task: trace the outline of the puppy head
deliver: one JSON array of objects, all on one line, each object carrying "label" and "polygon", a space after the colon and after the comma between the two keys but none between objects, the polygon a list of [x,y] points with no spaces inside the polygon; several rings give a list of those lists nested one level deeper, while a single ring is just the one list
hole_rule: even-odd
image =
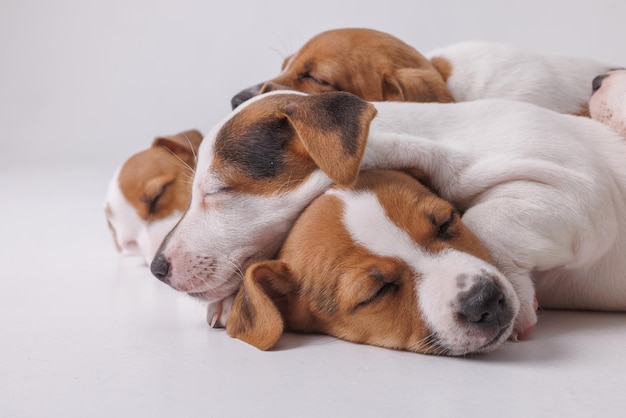
[{"label": "puppy head", "polygon": [[591,117],[609,126],[626,138],[626,69],[617,69],[596,77],[592,83],[592,96],[589,103],[589,108]]},{"label": "puppy head", "polygon": [[338,29],[321,33],[311,39],[297,52],[284,61],[280,75],[276,78],[244,90],[234,96],[231,102],[234,108],[255,95],[274,90],[295,90],[310,93],[319,93],[333,91],[342,91],[349,92],[369,101],[451,102],[453,99],[441,75],[426,58],[413,48],[400,40],[388,34],[370,29]]},{"label": "puppy head", "polygon": [[126,254],[140,253],[149,264],[163,239],[178,221],[189,203],[191,191],[191,183],[197,152],[202,139],[200,132],[191,130],[176,135],[156,138],[150,148],[130,157],[115,174],[108,187],[105,210],[109,226],[117,249]]},{"label": "puppy head", "polygon": [[154,275],[174,288],[213,302],[233,294],[240,284],[242,271],[255,261],[271,258],[275,255],[292,223],[306,205],[330,186],[332,181],[341,184],[351,184],[356,179],[367,138],[370,123],[376,111],[373,106],[348,93],[333,93],[311,96],[285,91],[257,97],[239,108],[205,137],[199,152],[199,160],[192,188],[192,196],[189,208],[181,220],[164,241],[151,266]]},{"label": "puppy head", "polygon": [[292,228],[276,261],[266,261],[254,264],[247,271],[232,308],[227,326],[228,333],[262,349],[268,349],[275,345],[284,330],[325,333],[350,341],[429,354],[461,355],[494,350],[510,335],[520,304],[510,283],[490,262],[488,252],[464,225],[453,207],[404,174],[393,172],[372,171],[362,173],[356,187],[351,190],[333,190],[316,199],[303,213]]}]

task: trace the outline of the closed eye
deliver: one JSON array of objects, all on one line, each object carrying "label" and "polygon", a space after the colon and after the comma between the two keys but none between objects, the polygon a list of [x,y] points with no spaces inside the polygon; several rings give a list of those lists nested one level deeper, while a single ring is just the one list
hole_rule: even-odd
[{"label": "closed eye", "polygon": [[160,200],[165,194],[167,190],[170,186],[174,184],[174,181],[171,181],[164,184],[157,194],[151,197],[146,196],[142,196],[141,199],[142,202],[148,205],[148,214],[156,214],[158,204]]},{"label": "closed eye", "polygon": [[450,214],[448,218],[442,222],[437,220],[434,216],[430,216],[430,221],[436,229],[436,238],[440,240],[447,241],[454,237],[456,233],[454,226],[457,219],[458,213],[454,208]]},{"label": "closed eye", "polygon": [[399,285],[394,282],[384,282],[377,291],[365,300],[356,305],[353,310],[369,305],[389,294],[394,293],[399,289]]},{"label": "closed eye", "polygon": [[310,81],[318,84],[325,87],[329,87],[335,90],[339,90],[336,86],[320,78],[314,76],[307,72],[299,74],[298,79],[301,81]]}]

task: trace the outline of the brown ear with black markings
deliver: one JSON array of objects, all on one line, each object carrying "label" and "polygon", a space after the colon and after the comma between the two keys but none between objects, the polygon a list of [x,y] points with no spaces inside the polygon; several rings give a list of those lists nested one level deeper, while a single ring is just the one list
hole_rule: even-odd
[{"label": "brown ear with black markings", "polygon": [[266,261],[254,264],[247,269],[243,282],[236,296],[226,327],[228,335],[242,340],[262,350],[267,350],[271,348],[277,343],[284,331],[284,322],[281,311],[286,308],[286,296],[295,288],[289,280],[291,274],[286,264],[279,261]]},{"label": "brown ear with black markings", "polygon": [[312,159],[320,169],[326,173],[337,185],[352,185],[356,180],[367,141],[370,124],[376,113],[374,106],[352,94],[343,92],[330,92],[306,96],[287,105],[283,111],[289,122]]},{"label": "brown ear with black markings", "polygon": [[198,149],[203,138],[201,133],[196,130],[189,130],[171,136],[157,137],[153,142],[152,147],[164,147],[179,157],[188,164],[195,166],[195,162]]},{"label": "brown ear with black markings", "polygon": [[427,102],[449,103],[454,101],[453,97],[441,75],[435,69],[426,69],[402,68],[389,75],[383,76],[383,97],[385,101]]}]

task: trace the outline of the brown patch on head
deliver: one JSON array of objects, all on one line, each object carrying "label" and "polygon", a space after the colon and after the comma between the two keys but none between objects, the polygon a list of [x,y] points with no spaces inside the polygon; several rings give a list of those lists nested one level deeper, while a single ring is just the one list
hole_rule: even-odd
[{"label": "brown patch on head", "polygon": [[352,93],[367,101],[452,102],[452,97],[442,77],[429,60],[416,50],[399,39],[389,34],[369,29],[348,28],[332,30],[318,34],[307,42],[299,51],[286,59],[279,76],[263,84],[258,93],[288,89],[311,93],[321,93],[333,91],[342,91]]},{"label": "brown patch on head", "polygon": [[203,137],[197,130],[183,132],[174,136],[160,137],[154,140],[152,147],[133,156],[125,162],[121,169],[119,176],[119,185],[124,196],[143,220],[152,221],[164,218],[176,211],[184,211],[187,207],[190,199],[191,189],[191,180],[196,163],[196,152]]},{"label": "brown patch on head", "polygon": [[341,184],[350,184],[357,176],[369,129],[369,125],[375,113],[373,106],[352,95],[344,93],[330,93],[317,96],[307,96],[292,94],[281,94],[269,96],[250,104],[227,121],[218,133],[215,144],[215,154],[212,164],[213,170],[228,187],[237,192],[268,195],[291,190],[299,185],[319,166],[331,179]]},{"label": "brown patch on head", "polygon": [[474,234],[470,232],[461,220],[461,215],[452,204],[436,195],[422,184],[413,180],[405,173],[394,171],[385,171],[383,175],[376,175],[366,174],[361,176],[357,189],[371,190],[375,192],[388,217],[403,230],[407,232],[416,243],[429,252],[436,253],[448,248],[453,248],[473,255],[488,262],[492,262],[486,249]]},{"label": "brown patch on head", "polygon": [[[272,283],[272,291],[266,291],[261,309],[270,309],[274,326],[300,332],[322,332],[350,341],[397,349],[436,354],[442,350],[431,338],[431,331],[420,314],[416,284],[421,278],[403,260],[393,257],[381,256],[354,242],[342,221],[344,203],[334,194],[325,194],[313,202],[295,223],[279,254],[280,265],[284,267],[281,274],[265,275]],[[375,193],[391,220],[408,233],[425,251],[433,253],[452,247],[487,260],[489,256],[484,248],[464,226],[450,204],[440,199],[406,174],[386,171],[361,172],[354,189]],[[244,316],[247,342],[254,341],[265,333],[266,321],[260,318],[260,325],[255,325],[254,315],[246,304],[252,299],[246,296],[250,281],[244,281],[244,285],[237,296],[228,324],[229,334],[238,337],[239,331],[231,332]],[[276,301],[268,306],[267,300]],[[457,281],[460,285],[463,278],[459,277]],[[263,342],[264,349],[269,347]]]}]

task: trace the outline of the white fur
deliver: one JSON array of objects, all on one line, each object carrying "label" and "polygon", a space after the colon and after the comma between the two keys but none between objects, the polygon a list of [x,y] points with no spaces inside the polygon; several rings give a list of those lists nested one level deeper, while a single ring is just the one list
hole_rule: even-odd
[{"label": "white fur", "polygon": [[[463,220],[489,250],[498,267],[511,283],[521,303],[515,331],[522,332],[536,323],[533,280],[537,283],[539,302],[545,307],[626,310],[626,182],[626,145],[623,139],[606,126],[590,119],[564,115],[521,102],[498,100],[485,100],[454,104],[375,103],[378,113],[371,125],[362,167],[367,168],[421,168],[439,193],[464,212]],[[187,291],[211,291],[210,302],[225,297],[238,285],[243,269],[252,262],[272,256],[300,211],[321,192],[331,186],[330,180],[319,172],[295,190],[272,197],[232,196],[228,192],[206,195],[220,189],[210,167],[218,125],[202,144],[193,189],[191,206],[163,249],[163,256],[170,259],[177,253],[171,280],[174,287]],[[291,92],[274,92],[278,94],[296,94]]]},{"label": "white fur", "polygon": [[[457,250],[450,249],[435,253],[426,252],[389,218],[375,195],[370,193],[332,190],[332,194],[337,196],[343,201],[344,207],[342,220],[353,240],[375,254],[402,259],[412,268],[418,297],[419,310],[429,326],[437,336],[441,345],[449,350],[449,354],[458,355],[470,352],[480,352],[496,346],[510,335],[513,329],[513,324],[507,324],[508,329],[499,336],[496,341],[487,340],[482,334],[462,332],[458,324],[455,309],[457,298],[471,287],[478,279],[487,275],[494,278],[503,292],[514,313],[519,309],[519,302],[513,289],[506,278],[493,266],[475,257]],[[461,276],[466,277],[465,283],[461,288],[457,279]]]},{"label": "white fur", "polygon": [[176,211],[167,217],[150,223],[139,217],[136,211],[123,195],[119,186],[119,168],[108,185],[106,202],[112,215],[108,219],[115,232],[114,238],[123,255],[141,255],[149,266],[164,238],[176,224],[182,215],[181,211]]},{"label": "white fur", "polygon": [[525,51],[509,45],[496,43],[475,41],[455,44],[430,52],[427,58],[442,57],[450,62],[452,69],[451,75],[446,83],[456,101],[470,101],[488,98],[504,98],[529,102],[562,113],[577,114],[584,110],[591,94],[591,83],[594,77],[609,70],[610,66],[584,58],[547,54]]},{"label": "white fur", "polygon": [[622,255],[626,245],[626,145],[614,132],[593,120],[559,114],[524,103],[499,100],[487,100],[452,105],[376,103],[378,114],[371,125],[369,141],[362,167],[382,167],[389,168],[418,167],[424,170],[437,191],[465,212],[463,220],[489,250],[498,267],[512,283],[521,302],[517,331],[525,330],[537,321],[533,305],[533,279],[536,283],[539,300],[544,307],[565,308],[626,310],[626,258]]}]

